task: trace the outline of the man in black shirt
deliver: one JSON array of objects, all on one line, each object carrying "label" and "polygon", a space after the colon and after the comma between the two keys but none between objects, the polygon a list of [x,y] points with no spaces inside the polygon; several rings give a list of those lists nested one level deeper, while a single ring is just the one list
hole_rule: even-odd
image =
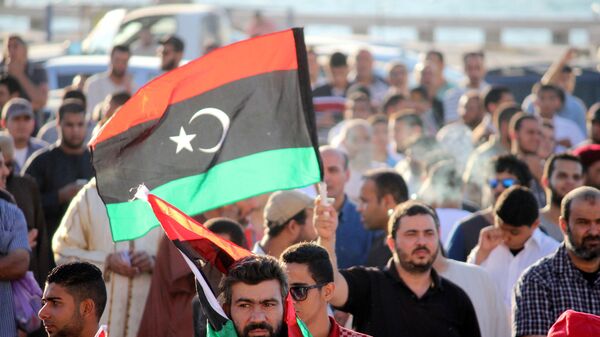
[{"label": "man in black shirt", "polygon": [[[341,310],[354,314],[354,327],[357,331],[379,337],[390,336],[432,337],[437,336],[481,336],[473,306],[468,297],[459,287],[438,275],[431,267],[439,249],[439,220],[434,210],[421,202],[409,201],[396,207],[389,221],[387,243],[394,256],[384,269],[357,267],[335,272],[335,292],[330,303]],[[335,245],[335,229],[338,225],[334,207],[317,203],[315,210],[315,226],[319,234],[319,244],[328,250],[333,263],[336,268]]]},{"label": "man in black shirt", "polygon": [[39,150],[32,155],[25,164],[22,173],[31,175],[36,181],[40,189],[47,228],[47,232],[50,241],[71,200],[79,190],[93,175],[90,153],[85,146],[84,141],[86,132],[85,113],[85,108],[80,100],[67,98],[59,108],[59,124],[61,135],[58,142],[47,148]]}]

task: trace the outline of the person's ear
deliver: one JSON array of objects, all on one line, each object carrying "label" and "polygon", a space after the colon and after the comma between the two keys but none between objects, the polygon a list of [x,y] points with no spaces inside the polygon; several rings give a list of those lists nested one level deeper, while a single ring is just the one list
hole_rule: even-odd
[{"label": "person's ear", "polygon": [[387,193],[389,194],[385,194],[382,198],[383,204],[387,209],[394,209],[395,205],[396,207],[396,202],[391,194]]},{"label": "person's ear", "polygon": [[566,235],[568,231],[568,227],[567,229],[568,224],[566,220],[561,215],[559,218],[559,226],[564,235]]},{"label": "person's ear", "polygon": [[328,302],[332,299],[334,294],[335,288],[335,283],[333,282],[331,282],[322,287],[322,293],[325,301]]},{"label": "person's ear", "polygon": [[532,232],[538,228],[540,224],[540,220],[539,218],[531,225],[530,229],[531,227]]},{"label": "person's ear", "polygon": [[80,313],[82,317],[88,317],[91,315],[95,316],[95,304],[93,300],[88,298],[89,299],[84,299],[80,304]]},{"label": "person's ear", "polygon": [[393,255],[395,251],[395,239],[390,236],[388,236],[386,240],[386,243],[388,247],[392,253]]}]

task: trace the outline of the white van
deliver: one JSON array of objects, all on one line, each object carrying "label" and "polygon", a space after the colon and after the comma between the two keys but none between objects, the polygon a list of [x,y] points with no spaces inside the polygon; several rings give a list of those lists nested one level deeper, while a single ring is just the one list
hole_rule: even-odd
[{"label": "white van", "polygon": [[163,36],[174,34],[183,40],[185,45],[184,59],[192,60],[204,54],[207,45],[215,45],[222,46],[233,42],[233,31],[225,9],[219,6],[195,4],[175,4],[144,7],[127,12],[123,9],[119,9],[108,12],[99,22],[82,44],[82,53],[87,54],[107,54],[113,45],[122,44],[132,47],[139,42],[142,31],[149,32],[155,46]]}]

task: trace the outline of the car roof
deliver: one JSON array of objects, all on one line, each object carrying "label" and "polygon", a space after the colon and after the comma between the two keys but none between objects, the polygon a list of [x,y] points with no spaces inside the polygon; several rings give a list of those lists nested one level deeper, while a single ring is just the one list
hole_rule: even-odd
[{"label": "car roof", "polygon": [[200,13],[212,13],[221,10],[220,7],[212,5],[196,4],[172,4],[168,5],[159,5],[136,9],[128,13],[122,21],[125,22],[141,17],[154,16],[177,15],[196,15]]},{"label": "car roof", "polygon": [[[78,66],[108,66],[110,59],[108,55],[68,55],[66,56],[62,56],[49,59],[45,64],[45,68]],[[128,66],[135,68],[141,68],[158,69],[160,65],[160,61],[158,57],[146,56],[135,56],[135,55],[130,58]]]}]

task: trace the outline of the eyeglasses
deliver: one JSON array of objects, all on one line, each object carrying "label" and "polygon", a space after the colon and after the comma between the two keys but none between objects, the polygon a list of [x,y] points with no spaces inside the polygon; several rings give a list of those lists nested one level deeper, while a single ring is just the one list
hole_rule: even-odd
[{"label": "eyeglasses", "polygon": [[308,291],[312,289],[319,288],[319,289],[325,285],[327,285],[324,283],[322,284],[317,284],[309,286],[293,286],[289,288],[290,293],[292,298],[296,301],[305,301],[308,295]]},{"label": "eyeglasses", "polygon": [[512,186],[516,183],[516,180],[512,178],[507,178],[505,179],[489,179],[489,181],[488,181],[491,188],[494,189],[501,183],[504,188],[508,188]]}]

